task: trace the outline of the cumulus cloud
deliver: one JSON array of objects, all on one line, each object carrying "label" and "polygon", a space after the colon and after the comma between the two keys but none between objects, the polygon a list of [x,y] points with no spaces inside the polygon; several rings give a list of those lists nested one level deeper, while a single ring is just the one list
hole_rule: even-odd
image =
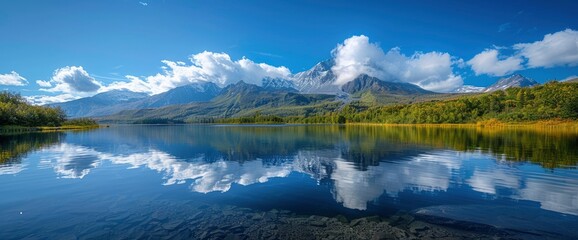
[{"label": "cumulus cloud", "polygon": [[51,85],[50,81],[37,80],[36,82],[40,87],[44,88],[48,88],[52,87],[52,83]]},{"label": "cumulus cloud", "polygon": [[401,81],[415,84],[425,89],[434,91],[443,92],[450,91],[463,85],[463,81],[461,77],[453,72],[453,66],[461,62],[454,60],[448,53],[434,52],[423,53],[417,52],[410,56],[406,56],[400,52],[400,48],[392,48],[386,54],[381,47],[374,43],[370,43],[368,37],[361,35],[346,39],[343,44],[339,44],[332,52],[335,62],[335,66],[331,69],[336,76],[335,84],[340,85],[344,84],[354,79],[361,74],[366,74],[373,77],[388,81]]},{"label": "cumulus cloud", "polygon": [[53,75],[50,80],[46,81],[42,80],[37,80],[36,83],[41,87],[40,90],[57,94],[58,95],[39,95],[26,97],[33,104],[41,105],[53,103],[69,101],[85,97],[91,96],[105,89],[102,83],[101,83],[88,74],[82,66],[65,66],[54,71]]},{"label": "cumulus cloud", "polygon": [[272,66],[264,63],[256,63],[251,60],[244,57],[239,60],[232,60],[228,54],[224,53],[217,53],[205,51],[191,56],[189,60],[193,64],[189,65],[184,62],[164,60],[161,62],[166,65],[162,67],[163,71],[155,75],[146,77],[127,76],[129,82],[116,82],[107,87],[110,88],[125,88],[155,94],[163,92],[179,86],[197,82],[213,82],[222,87],[242,80],[248,83],[257,84],[261,84],[261,80],[265,77],[279,78],[289,78],[291,73],[289,69],[283,66],[279,67]]},{"label": "cumulus cloud", "polygon": [[31,103],[35,105],[42,105],[54,103],[64,102],[73,100],[83,97],[81,96],[77,96],[67,93],[63,94],[61,94],[53,96],[47,95],[41,95],[27,96],[26,99]]},{"label": "cumulus cloud", "polygon": [[0,85],[4,85],[21,86],[28,84],[27,80],[16,72],[14,71],[9,72],[11,73],[5,74],[0,74]]},{"label": "cumulus cloud", "polygon": [[290,70],[283,66],[277,67],[262,63],[256,63],[244,57],[235,61],[226,53],[205,52],[191,55],[189,64],[179,61],[163,60],[162,72],[151,76],[140,77],[129,75],[125,76],[126,81],[115,81],[109,84],[103,84],[97,80],[80,66],[67,66],[56,70],[49,81],[37,80],[36,82],[44,91],[61,94],[56,96],[44,95],[32,96],[27,98],[34,104],[46,104],[73,100],[84,97],[88,97],[100,92],[104,92],[112,90],[127,90],[152,94],[158,94],[180,86],[198,82],[213,82],[222,87],[241,81],[259,85],[264,77],[281,78],[290,78],[291,74]]},{"label": "cumulus cloud", "polygon": [[527,64],[529,68],[544,67],[546,68],[558,66],[578,66],[578,31],[567,29],[566,30],[550,34],[546,34],[542,40],[531,43],[522,43],[514,45],[514,49],[519,50],[521,55],[528,59],[528,63]]},{"label": "cumulus cloud", "polygon": [[505,58],[500,59],[499,55],[499,51],[496,49],[487,49],[473,57],[472,59],[467,62],[472,68],[476,75],[486,74],[494,76],[503,76],[519,70],[523,69],[522,62],[523,64],[523,59],[517,56],[513,56]]},{"label": "cumulus cloud", "polygon": [[102,86],[102,84],[89,75],[83,68],[82,66],[66,66],[55,71],[50,81],[37,81],[38,85],[50,86],[54,87],[43,89],[43,90],[51,92],[58,92],[74,94],[75,93],[93,93],[98,91]]},{"label": "cumulus cloud", "polygon": [[468,63],[477,75],[486,74],[494,76],[501,76],[509,74],[516,71],[531,68],[547,68],[563,66],[578,66],[578,31],[567,29],[566,30],[550,34],[546,34],[542,40],[531,43],[518,43],[507,49],[511,49],[515,52],[510,56],[505,56],[499,57],[499,48],[487,49],[473,57]]}]

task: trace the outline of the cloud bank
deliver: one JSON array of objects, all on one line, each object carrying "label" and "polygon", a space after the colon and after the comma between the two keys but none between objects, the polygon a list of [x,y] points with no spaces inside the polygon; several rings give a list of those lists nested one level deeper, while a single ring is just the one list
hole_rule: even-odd
[{"label": "cloud bank", "polygon": [[232,60],[228,54],[204,51],[204,52],[192,55],[189,59],[191,63],[190,66],[183,62],[164,60],[161,62],[166,65],[162,67],[163,72],[152,76],[144,77],[140,77],[128,75],[129,82],[116,82],[111,84],[108,88],[123,88],[156,94],[164,92],[176,87],[198,82],[212,82],[222,87],[241,81],[259,85],[264,77],[281,78],[289,78],[291,74],[290,70],[283,66],[277,67],[262,63],[256,63],[249,59],[244,57],[239,60]]},{"label": "cloud bank", "polygon": [[16,72],[14,71],[9,72],[11,73],[5,74],[0,74],[0,85],[20,86],[23,86],[28,84],[27,80]]},{"label": "cloud bank", "polygon": [[370,43],[368,37],[361,35],[351,37],[345,40],[343,44],[339,44],[332,52],[335,62],[335,66],[331,69],[337,77],[335,84],[342,85],[354,79],[361,74],[366,74],[387,81],[400,81],[412,83],[428,90],[440,92],[449,92],[463,85],[463,81],[460,75],[453,73],[453,66],[459,63],[459,60],[455,61],[448,53],[434,52],[423,53],[418,51],[411,56],[406,56],[400,52],[400,48],[392,48],[387,53],[375,43]]},{"label": "cloud bank", "polygon": [[517,43],[510,48],[515,52],[510,56],[500,56],[498,48],[487,49],[473,57],[468,63],[476,75],[486,74],[493,76],[503,76],[519,70],[534,68],[545,68],[569,66],[569,67],[578,66],[578,31],[567,29],[566,30],[550,34],[546,34],[542,40],[531,43]]}]

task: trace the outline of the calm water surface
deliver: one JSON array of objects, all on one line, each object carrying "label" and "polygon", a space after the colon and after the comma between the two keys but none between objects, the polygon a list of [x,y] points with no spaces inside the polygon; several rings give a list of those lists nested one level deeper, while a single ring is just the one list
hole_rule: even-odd
[{"label": "calm water surface", "polygon": [[[578,225],[578,135],[574,133],[410,127],[344,126],[237,126],[217,125],[137,126],[113,126],[92,131],[80,132],[30,134],[0,137],[0,239],[127,238],[276,238],[316,236],[336,225],[364,231],[359,223],[391,225],[408,232],[403,236],[425,237],[419,232],[433,228],[418,228],[414,222],[439,225],[445,228],[503,237],[578,239],[575,229]],[[302,233],[285,226],[310,227],[318,232]]]}]

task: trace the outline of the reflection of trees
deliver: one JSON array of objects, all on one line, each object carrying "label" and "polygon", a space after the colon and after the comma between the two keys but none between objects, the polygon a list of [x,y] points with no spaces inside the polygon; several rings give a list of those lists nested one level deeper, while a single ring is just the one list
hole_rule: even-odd
[{"label": "reflection of trees", "polygon": [[[456,128],[412,126],[403,127],[397,126],[349,126],[347,132],[371,132],[366,137],[375,139],[375,142],[386,140],[393,142],[433,146],[437,148],[449,148],[461,151],[479,150],[485,153],[490,153],[510,161],[528,161],[539,164],[544,167],[551,168],[570,166],[575,166],[578,162],[578,134],[559,131],[539,131],[528,129],[506,129]],[[359,151],[364,151],[364,147],[359,147]]]},{"label": "reflection of trees", "polygon": [[[340,139],[338,126],[285,126],[281,127],[275,126],[226,126],[204,125],[183,125],[181,126],[122,126],[105,129],[97,133],[87,135],[82,140],[74,143],[81,145],[90,145],[100,151],[108,152],[123,151],[118,147],[126,145],[128,149],[147,149],[151,147],[171,154],[178,158],[186,161],[201,158],[207,162],[213,162],[223,160],[243,162],[261,159],[266,165],[277,165],[287,161],[301,149],[333,148]],[[99,145],[86,144],[92,142]],[[66,141],[75,141],[70,138]]]},{"label": "reflection of trees", "polygon": [[0,165],[20,163],[21,159],[26,156],[27,153],[34,150],[49,146],[56,143],[60,141],[64,133],[54,132],[48,133],[30,133],[14,135],[0,135]]},{"label": "reflection of trees", "polygon": [[[577,165],[578,159],[578,133],[508,129],[494,130],[459,127],[455,128],[412,126],[405,127],[397,126],[348,126],[325,125],[291,126],[248,126],[184,125],[182,126],[123,126],[110,128],[84,135],[76,144],[92,147],[99,151],[112,153],[119,152],[147,150],[151,147],[171,154],[177,158],[187,161],[201,159],[206,162],[213,162],[223,160],[242,162],[260,159],[265,165],[276,166],[288,162],[300,151],[306,150],[337,149],[341,152],[340,158],[353,163],[359,170],[366,170],[368,166],[375,166],[384,161],[398,161],[423,153],[426,148],[448,148],[460,151],[480,150],[485,153],[490,153],[510,161],[530,161],[549,168]],[[67,141],[75,142],[73,133]]]}]

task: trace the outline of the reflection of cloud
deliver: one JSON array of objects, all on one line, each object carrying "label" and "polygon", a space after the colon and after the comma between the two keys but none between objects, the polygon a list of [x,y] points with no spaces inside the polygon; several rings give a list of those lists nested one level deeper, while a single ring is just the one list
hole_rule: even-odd
[{"label": "reflection of cloud", "polygon": [[96,167],[100,164],[101,160],[99,159],[102,154],[90,148],[68,144],[62,144],[43,150],[42,149],[41,161],[44,166],[51,166],[58,175],[64,178],[82,178],[88,174],[92,168]]},{"label": "reflection of cloud", "polygon": [[508,173],[507,174],[507,170],[498,168],[490,172],[482,171],[476,169],[471,177],[467,181],[470,186],[476,191],[484,193],[493,194],[497,194],[497,188],[509,188],[516,189],[520,188],[520,184],[516,176]]},{"label": "reflection of cloud", "polygon": [[452,152],[441,152],[433,154],[425,154],[419,155],[408,161],[402,161],[391,164],[381,164],[378,166],[371,166],[365,171],[356,170],[353,164],[340,160],[336,160],[336,168],[331,177],[335,184],[335,188],[334,193],[336,201],[343,203],[344,207],[353,209],[366,210],[368,202],[376,199],[382,195],[384,191],[390,196],[396,197],[398,193],[408,189],[416,192],[423,191],[445,191],[448,189],[452,175],[452,170],[459,169],[461,162],[456,153]]},{"label": "reflection of cloud", "polygon": [[[529,178],[526,182],[526,186],[519,191],[519,195],[513,197],[516,198],[534,201],[541,203],[541,208],[548,210],[564,213],[575,215],[578,215],[578,178],[567,178],[565,180],[553,178],[538,179],[534,178]],[[562,180],[566,183],[561,184]]]},{"label": "reflection of cloud", "polygon": [[146,152],[127,155],[115,155],[99,152],[93,149],[70,144],[63,144],[44,150],[41,159],[43,165],[52,167],[62,178],[82,178],[88,174],[92,168],[96,167],[103,161],[110,161],[114,164],[128,164],[132,168],[145,167],[163,174],[165,181],[164,185],[181,184],[189,180],[194,180],[191,185],[191,189],[196,192],[206,193],[216,191],[227,192],[233,183],[244,185],[267,182],[269,178],[287,176],[292,171],[290,166],[281,166],[263,167],[261,161],[253,161],[242,163],[221,160],[211,163],[200,161],[190,162],[180,161],[171,155],[160,151],[152,150]]},{"label": "reflection of cloud", "polygon": [[11,175],[19,173],[27,168],[24,167],[27,165],[23,164],[19,163],[20,164],[0,164],[0,175]]},{"label": "reflection of cloud", "polygon": [[166,180],[164,185],[180,184],[184,183],[188,180],[194,180],[191,185],[191,189],[196,192],[205,193],[216,191],[225,192],[229,190],[233,183],[244,185],[267,182],[269,178],[287,176],[291,171],[289,166],[263,167],[260,161],[256,161],[246,162],[242,164],[237,162],[225,161],[222,160],[211,163],[207,163],[202,161],[190,162],[180,161],[174,157],[161,151],[152,150],[145,153],[131,154],[133,155],[111,157],[109,160],[116,164],[128,164],[137,167],[143,166],[164,174]]},{"label": "reflection of cloud", "polygon": [[[189,162],[181,160],[167,153],[152,149],[143,152],[125,155],[118,155],[100,152],[90,148],[69,144],[62,144],[41,151],[41,166],[48,166],[64,178],[82,178],[105,161],[134,168],[145,167],[163,175],[165,185],[182,184],[189,182],[192,191],[203,193],[218,191],[227,192],[233,184],[246,185],[266,182],[271,178],[288,176],[292,171],[302,172],[319,181],[326,180],[333,182],[332,192],[336,201],[342,203],[345,208],[367,210],[367,204],[385,194],[392,197],[397,197],[399,193],[404,191],[423,192],[448,191],[452,182],[470,185],[474,191],[509,198],[539,202],[544,209],[578,216],[578,176],[568,176],[577,173],[559,169],[557,174],[541,172],[541,168],[519,169],[495,164],[494,159],[480,152],[466,153],[451,151],[435,151],[394,162],[382,163],[376,166],[368,166],[366,170],[360,171],[354,164],[343,159],[341,149],[313,151],[299,151],[292,162],[275,165],[265,165],[258,159],[241,163],[232,161],[218,160],[207,163],[202,156]],[[21,164],[0,168],[0,174],[14,174],[20,172],[25,167]],[[467,161],[476,161],[475,167],[471,172],[461,170]]]},{"label": "reflection of cloud", "polygon": [[528,200],[540,203],[542,209],[575,215],[578,215],[578,177],[562,177],[553,174],[538,172],[529,172],[514,168],[501,168],[497,169],[485,170],[476,169],[472,177],[466,181],[475,191],[491,194],[505,194],[498,192],[498,189],[508,189],[512,191],[503,196],[521,200]]}]

